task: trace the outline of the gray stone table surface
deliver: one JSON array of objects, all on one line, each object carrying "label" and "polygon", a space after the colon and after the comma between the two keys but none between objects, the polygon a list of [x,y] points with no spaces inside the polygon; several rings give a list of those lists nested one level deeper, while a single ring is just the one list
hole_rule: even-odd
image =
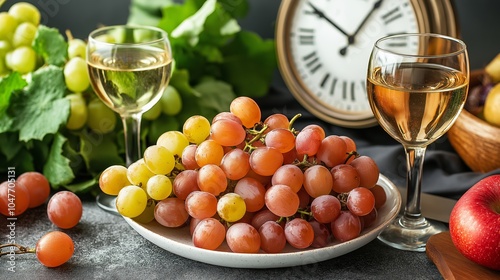
[{"label": "gray stone table surface", "polygon": [[[0,279],[152,279],[317,279],[443,279],[435,265],[427,258],[425,253],[402,251],[391,248],[375,240],[356,250],[336,258],[313,264],[287,268],[263,269],[238,269],[206,264],[181,257],[162,249],[144,238],[128,225],[122,217],[102,211],[93,200],[83,199],[83,217],[76,227],[64,231],[72,237],[75,243],[75,253],[67,263],[57,268],[47,268],[40,264],[33,254],[16,255],[15,264],[15,272],[10,271],[7,257],[0,257]],[[29,210],[16,219],[15,238],[17,243],[33,247],[39,238],[49,231],[60,230],[49,221],[46,212],[46,204]],[[1,216],[0,242],[5,242],[8,233],[6,217]]]}]

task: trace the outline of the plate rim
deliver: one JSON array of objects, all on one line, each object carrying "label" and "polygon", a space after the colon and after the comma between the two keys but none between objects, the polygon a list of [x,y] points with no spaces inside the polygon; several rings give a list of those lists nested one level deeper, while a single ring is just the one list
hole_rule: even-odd
[{"label": "plate rim", "polygon": [[[271,254],[262,252],[253,254],[239,253],[217,250],[209,250],[195,247],[191,244],[187,244],[174,239],[168,238],[160,233],[171,231],[179,231],[186,227],[171,229],[160,225],[154,221],[152,223],[144,224],[139,223],[130,218],[123,217],[128,224],[142,237],[163,249],[179,256],[204,263],[214,265],[225,267],[240,268],[277,268],[311,264],[341,256],[360,248],[375,239],[378,235],[390,222],[394,220],[399,213],[402,203],[402,197],[397,187],[384,175],[380,174],[377,184],[381,185],[387,192],[388,190],[393,203],[389,207],[386,203],[383,207],[389,208],[385,216],[386,219],[381,221],[376,225],[364,230],[359,237],[353,239],[342,243],[333,243],[328,246],[320,248],[312,248],[290,252],[286,252]],[[150,226],[161,227],[161,232],[153,231]]]}]

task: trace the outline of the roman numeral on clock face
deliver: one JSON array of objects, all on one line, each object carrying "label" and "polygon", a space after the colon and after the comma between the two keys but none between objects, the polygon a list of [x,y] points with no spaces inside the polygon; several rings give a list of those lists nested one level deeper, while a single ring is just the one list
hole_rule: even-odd
[{"label": "roman numeral on clock face", "polygon": [[403,15],[399,8],[400,7],[393,8],[395,9],[390,10],[381,16],[384,23],[387,25],[396,20],[402,17],[403,17]]},{"label": "roman numeral on clock face", "polygon": [[298,31],[298,36],[299,44],[302,45],[313,45],[314,43],[314,29],[308,28],[299,28]]},{"label": "roman numeral on clock face", "polygon": [[314,74],[316,71],[322,67],[322,64],[316,52],[314,51],[302,57],[303,61],[305,62],[305,66],[310,70],[310,72]]}]

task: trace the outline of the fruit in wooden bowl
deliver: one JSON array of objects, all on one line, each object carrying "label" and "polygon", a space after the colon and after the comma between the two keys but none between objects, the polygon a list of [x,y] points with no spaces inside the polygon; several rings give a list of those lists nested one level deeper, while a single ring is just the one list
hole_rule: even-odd
[{"label": "fruit in wooden bowl", "polygon": [[[482,107],[473,114],[471,109],[466,107],[460,114],[454,124],[448,132],[448,138],[450,143],[462,159],[473,171],[480,172],[488,172],[500,167],[500,128],[489,123],[475,114],[482,114]],[[484,78],[489,74],[482,70],[476,70],[471,72],[469,91],[469,99],[473,90],[477,90],[474,87],[484,82]],[[500,114],[500,108],[498,108],[498,114]],[[480,102],[484,103],[484,99]]]}]

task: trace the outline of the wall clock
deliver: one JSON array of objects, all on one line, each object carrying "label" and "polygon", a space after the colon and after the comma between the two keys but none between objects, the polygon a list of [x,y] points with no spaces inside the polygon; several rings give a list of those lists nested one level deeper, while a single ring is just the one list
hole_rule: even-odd
[{"label": "wall clock", "polygon": [[[371,111],[366,97],[365,82],[368,61],[372,46],[378,38],[395,33],[418,33],[432,32],[457,37],[458,33],[457,21],[451,0],[282,0],[277,17],[275,38],[280,72],[287,86],[296,99],[305,109],[326,122],[343,127],[358,128],[373,126],[377,123]],[[410,42],[401,42],[394,45],[394,49],[410,47]]]}]

